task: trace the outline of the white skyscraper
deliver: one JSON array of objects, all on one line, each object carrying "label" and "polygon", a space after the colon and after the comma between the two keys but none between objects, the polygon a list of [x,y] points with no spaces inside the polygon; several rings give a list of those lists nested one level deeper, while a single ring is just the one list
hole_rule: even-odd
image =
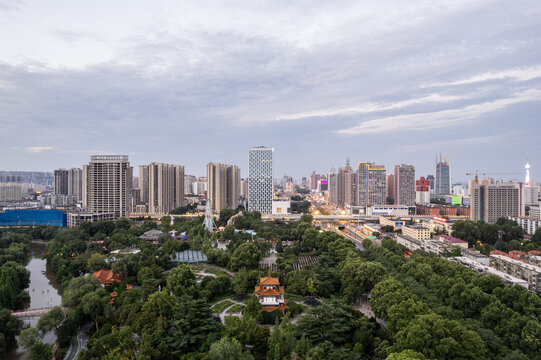
[{"label": "white skyscraper", "polygon": [[127,155],[92,155],[89,165],[83,165],[83,206],[91,213],[111,213],[114,219],[128,215],[130,210],[130,192],[132,185],[132,170]]},{"label": "white skyscraper", "polygon": [[264,214],[272,214],[273,188],[273,169],[274,149],[265,147],[254,147],[249,150],[249,179],[248,190],[249,194],[248,209],[250,211],[258,211]]}]

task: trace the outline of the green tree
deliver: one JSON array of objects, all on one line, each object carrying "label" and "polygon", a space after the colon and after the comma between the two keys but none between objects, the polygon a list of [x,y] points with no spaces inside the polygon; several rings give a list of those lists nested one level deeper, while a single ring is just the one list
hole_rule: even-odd
[{"label": "green tree", "polygon": [[169,334],[166,339],[173,355],[179,357],[184,354],[194,351],[208,351],[208,346],[205,350],[204,344],[210,344],[213,340],[217,339],[218,335],[222,330],[222,325],[215,321],[209,306],[203,299],[194,300],[184,295],[181,300],[177,309],[169,323]]},{"label": "green tree", "polygon": [[167,278],[167,289],[177,296],[189,295],[191,296],[197,294],[197,287],[196,280],[195,276],[188,265],[182,264],[175,268],[170,271]]},{"label": "green tree", "polygon": [[404,350],[399,353],[392,353],[385,359],[388,360],[423,360],[427,359],[424,355],[418,352],[411,350],[407,349],[409,350]]},{"label": "green tree", "polygon": [[87,262],[87,266],[88,270],[93,271],[97,271],[101,269],[108,269],[107,265],[105,261],[107,257],[106,255],[98,253],[93,253],[90,257]]},{"label": "green tree", "polygon": [[443,359],[486,359],[486,348],[481,338],[474,331],[468,330],[455,321],[445,319],[438,315],[434,314],[418,315],[414,320],[413,320],[403,329],[396,334],[396,345],[398,349],[403,350],[410,349],[421,353],[430,358]]},{"label": "green tree", "polygon": [[30,327],[21,331],[19,335],[18,342],[22,347],[28,350],[31,350],[32,348],[36,343],[41,341],[43,337],[43,334],[35,327]]},{"label": "green tree", "polygon": [[255,295],[253,295],[246,301],[246,305],[243,310],[243,316],[248,317],[250,317],[259,320],[261,319],[261,306],[259,301]]},{"label": "green tree", "polygon": [[54,329],[56,335],[58,335],[58,328],[64,320],[65,317],[62,309],[60,306],[56,306],[48,312],[42,315],[39,319],[37,324],[37,328],[44,334]]},{"label": "green tree", "polygon": [[345,259],[341,265],[340,274],[342,285],[342,292],[347,296],[350,301],[357,299],[364,293],[371,290],[379,281],[383,280],[386,274],[386,270],[384,266],[376,262],[368,262],[356,257]]},{"label": "green tree", "polygon": [[70,281],[68,285],[64,291],[62,299],[63,306],[72,308],[76,307],[80,304],[82,299],[85,294],[92,292],[100,287],[99,280],[92,276],[86,276],[84,277],[80,277],[74,278]]},{"label": "green tree", "polygon": [[244,267],[248,269],[257,269],[259,265],[259,262],[262,256],[261,252],[255,243],[248,242],[242,244],[235,249],[231,257],[229,267],[234,271]]},{"label": "green tree", "polygon": [[52,357],[52,349],[50,345],[39,342],[36,342],[33,346],[31,350],[30,357],[31,360],[38,360],[51,359]]},{"label": "green tree", "polygon": [[253,360],[254,358],[248,353],[243,353],[243,348],[238,340],[225,337],[218,341],[213,343],[205,358],[209,360],[230,360],[234,359],[243,360]]}]

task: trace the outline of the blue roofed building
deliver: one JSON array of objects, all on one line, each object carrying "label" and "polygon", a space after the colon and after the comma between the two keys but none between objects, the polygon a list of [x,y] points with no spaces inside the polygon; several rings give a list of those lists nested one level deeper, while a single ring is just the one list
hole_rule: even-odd
[{"label": "blue roofed building", "polygon": [[23,209],[21,210],[6,210],[0,213],[0,226],[30,226],[47,225],[63,227],[67,226],[67,217],[62,211],[53,209]]}]

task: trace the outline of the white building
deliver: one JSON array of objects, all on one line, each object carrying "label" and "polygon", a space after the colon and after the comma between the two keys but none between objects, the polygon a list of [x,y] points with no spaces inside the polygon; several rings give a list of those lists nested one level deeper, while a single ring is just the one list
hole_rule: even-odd
[{"label": "white building", "polygon": [[272,205],[272,214],[277,215],[286,214],[290,214],[291,202],[290,200],[273,200]]},{"label": "white building", "polygon": [[92,155],[89,165],[83,165],[83,206],[91,213],[114,213],[114,219],[128,215],[131,209],[131,202],[130,191],[132,187],[132,170],[127,155]]},{"label": "white building", "polygon": [[248,190],[249,194],[248,199],[248,211],[258,211],[262,214],[271,214],[273,209],[272,207],[273,197],[273,172],[274,148],[260,147],[254,147],[249,149],[249,181]]}]

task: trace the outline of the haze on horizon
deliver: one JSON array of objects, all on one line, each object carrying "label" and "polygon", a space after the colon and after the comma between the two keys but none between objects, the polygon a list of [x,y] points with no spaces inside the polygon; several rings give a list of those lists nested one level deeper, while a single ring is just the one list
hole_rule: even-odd
[{"label": "haze on horizon", "polygon": [[2,146],[0,169],[48,171],[61,167],[81,167],[93,153],[129,154],[133,166],[154,161],[184,164],[187,174],[203,175],[209,161],[237,164],[247,175],[248,148],[260,145],[275,147],[275,175],[307,176],[314,170],[323,173],[343,165],[347,156],[352,162],[371,161],[386,165],[389,173],[395,164],[410,163],[416,166],[417,177],[433,173],[436,154],[444,154],[451,163],[454,180],[466,180],[466,171],[501,172],[522,172],[528,151],[533,179],[541,180],[541,141],[541,1],[379,1],[299,2],[273,1],[250,2],[232,1],[95,1],[91,2],[0,0],[0,142]]}]

